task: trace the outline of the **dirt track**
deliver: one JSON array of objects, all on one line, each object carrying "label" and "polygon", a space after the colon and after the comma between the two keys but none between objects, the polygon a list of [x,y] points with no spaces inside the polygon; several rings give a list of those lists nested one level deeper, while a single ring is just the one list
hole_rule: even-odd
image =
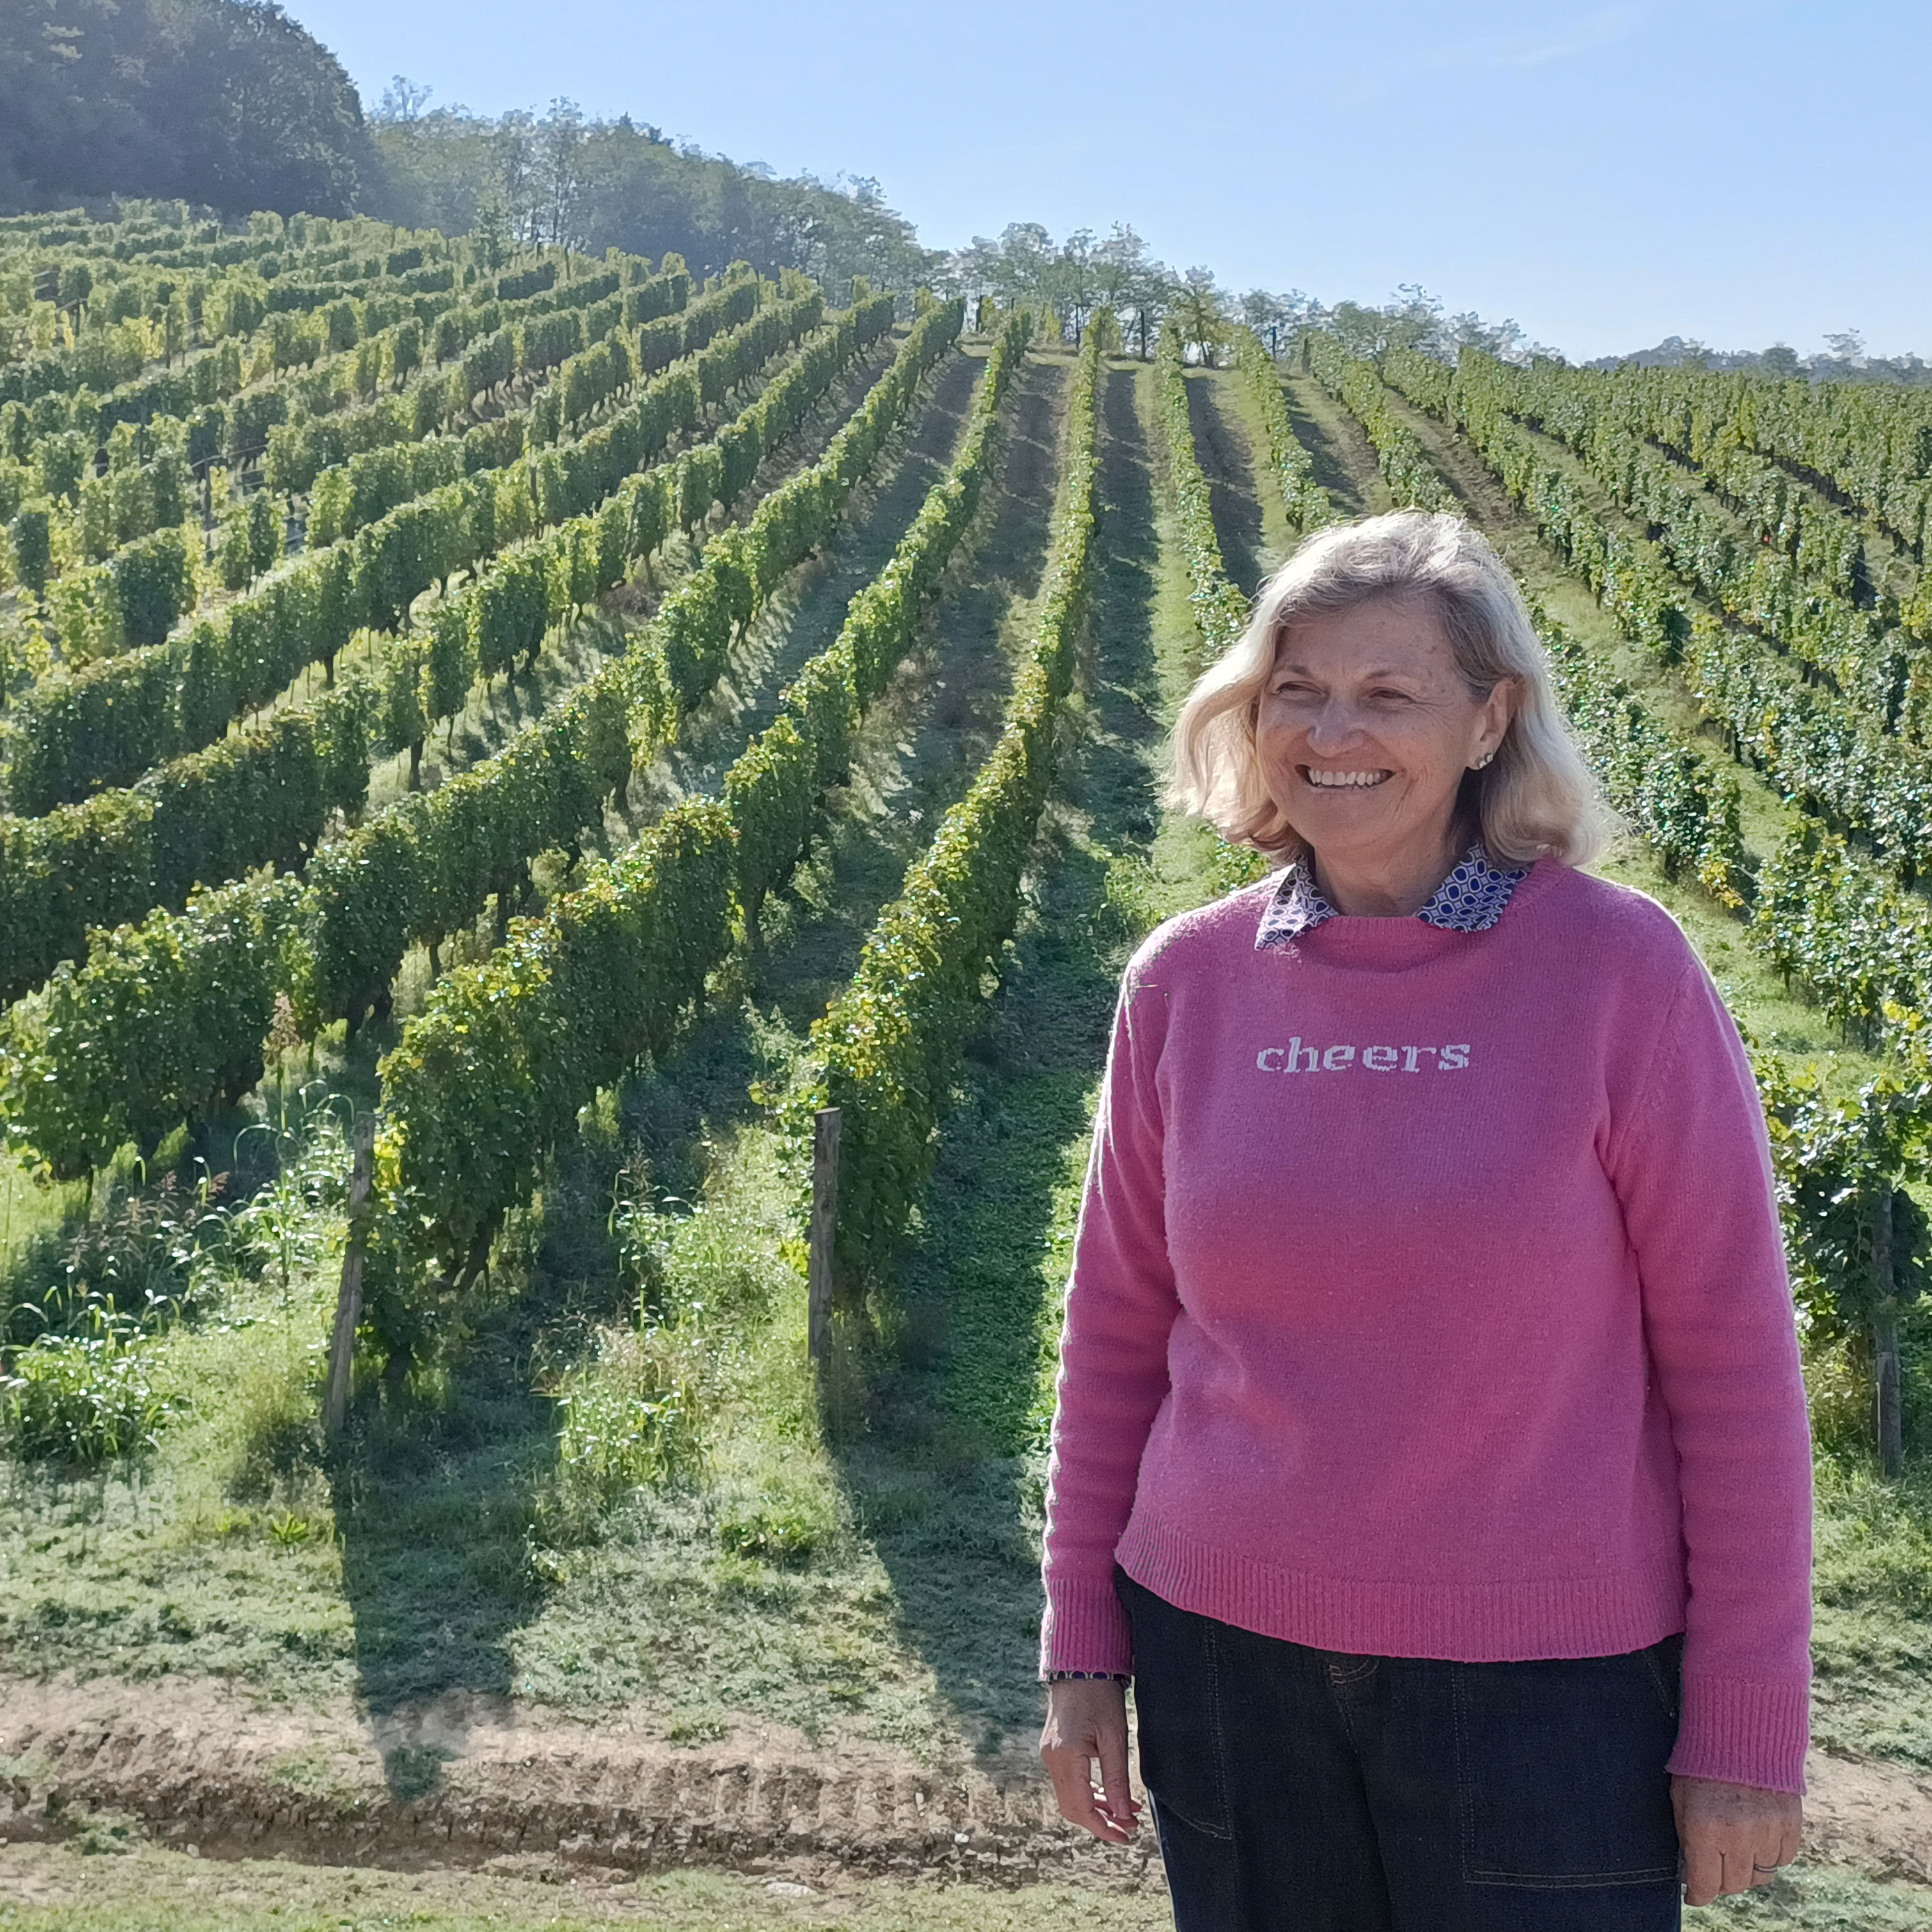
[{"label": "dirt track", "polygon": [[[595,1727],[495,1700],[449,1697],[407,1716],[370,1719],[346,1708],[263,1710],[220,1683],[13,1684],[0,1693],[0,1841],[62,1838],[90,1811],[131,1815],[160,1844],[222,1858],[279,1856],[329,1864],[469,1867],[517,1875],[618,1876],[690,1864],[803,1880],[828,1873],[952,1877],[1007,1886],[1053,1878],[1118,1891],[1160,1884],[1152,1842],[1124,1851],[1106,1850],[1059,1822],[1038,1772],[1019,1763],[996,1773],[926,1767],[880,1746],[817,1751],[797,1737],[748,1733],[694,1749],[670,1746],[617,1718]],[[1883,1876],[1932,1884],[1932,1782],[1882,1764],[1813,1754],[1807,1853]]]},{"label": "dirt track", "polygon": [[62,1837],[73,1814],[106,1810],[137,1816],[158,1842],[220,1857],[267,1856],[398,1867],[454,1864],[521,1874],[544,1868],[616,1874],[688,1863],[796,1876],[834,1867],[866,1874],[936,1874],[1002,1885],[1055,1877],[1114,1888],[1159,1882],[1150,1849],[1109,1852],[1059,1822],[1037,1775],[939,1772],[878,1748],[821,1753],[798,1739],[746,1735],[694,1749],[672,1747],[617,1723],[592,1728],[474,1698],[447,1698],[407,1718],[370,1720],[346,1709],[260,1710],[219,1684],[11,1685],[0,1694],[0,1839]]}]

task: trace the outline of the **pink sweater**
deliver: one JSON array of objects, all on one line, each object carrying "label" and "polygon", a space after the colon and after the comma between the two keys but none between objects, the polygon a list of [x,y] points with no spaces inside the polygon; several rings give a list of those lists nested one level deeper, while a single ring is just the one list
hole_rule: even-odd
[{"label": "pink sweater", "polygon": [[1543,860],[1488,931],[1450,932],[1414,920],[1335,917],[1282,951],[1254,947],[1272,880],[1168,922],[1141,948],[1124,977],[1069,1286],[1047,1509],[1043,1668],[1124,1672],[1132,1660],[1112,1564],[1174,1604],[1252,1630],[1340,1652],[1487,1660],[1618,1654],[1686,1633],[1676,1772],[1801,1792],[1808,1723],[1810,1468],[1807,1417],[1761,1110],[1741,1040],[1708,975],[1670,915],[1646,896]]}]

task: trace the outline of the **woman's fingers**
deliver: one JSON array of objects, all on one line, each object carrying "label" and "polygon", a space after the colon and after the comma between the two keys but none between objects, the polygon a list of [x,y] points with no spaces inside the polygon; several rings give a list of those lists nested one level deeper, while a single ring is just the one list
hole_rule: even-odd
[{"label": "woman's fingers", "polygon": [[1126,1834],[1099,1804],[1088,1768],[1089,1760],[1084,1756],[1062,1766],[1048,1762],[1061,1816],[1102,1840],[1112,1843],[1125,1843]]},{"label": "woman's fingers", "polygon": [[[1062,1816],[1107,1843],[1124,1844],[1137,1821],[1138,1807],[1132,1798],[1128,1778],[1124,1691],[1120,1684],[1102,1680],[1070,1680],[1049,1688],[1048,1714],[1041,1741],[1041,1757],[1049,1774]],[[1096,1791],[1092,1768],[1098,1762],[1103,1789]]]},{"label": "woman's fingers", "polygon": [[1793,1795],[1711,1780],[1680,1778],[1672,1780],[1672,1795],[1684,1861],[1685,1901],[1694,1906],[1771,1882],[1778,1871],[1796,1856],[1802,1834],[1802,1802]]},{"label": "woman's fingers", "polygon": [[1096,1742],[1105,1808],[1114,1823],[1124,1834],[1130,1833],[1138,1823],[1139,1805],[1132,1796],[1129,1775],[1126,1725],[1124,1709],[1119,1726],[1103,1728]]}]

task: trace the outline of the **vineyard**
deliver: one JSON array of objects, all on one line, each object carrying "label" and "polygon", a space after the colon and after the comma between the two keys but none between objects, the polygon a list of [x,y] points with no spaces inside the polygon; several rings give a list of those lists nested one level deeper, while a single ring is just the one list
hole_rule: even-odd
[{"label": "vineyard", "polygon": [[[1817,1736],[1905,1780],[1932,1777],[1932,1319],[1923,1305],[1932,1196],[1932,407],[1922,390],[1668,369],[1606,374],[1396,348],[1360,360],[1330,333],[1163,332],[1133,355],[1114,319],[804,280],[406,232],[364,219],[259,216],[242,232],[151,202],[117,220],[0,218],[0,1671],[17,1687],[149,1682],[183,1738],[238,1696],[314,1706],[313,1738],[224,1774],[297,1844],[474,1824],[479,1848],[530,1810],[512,1748],[470,1762],[470,1727],[614,1724],[644,1742],[604,1775],[668,1792],[662,1829],[752,1870],[779,1855],[1138,1885],[1052,1826],[1027,1772],[1037,1534],[1058,1310],[1116,980],[1153,923],[1264,869],[1160,802],[1163,732],[1194,675],[1238,634],[1264,572],[1323,523],[1402,504],[1460,511],[1490,535],[1531,599],[1574,729],[1628,829],[1606,869],[1664,899],[1696,940],[1748,1034],[1772,1128],[1820,1452]],[[81,1692],[0,1734],[0,1799],[28,1806],[38,1750],[81,1792],[141,1810]],[[705,1815],[665,1765],[723,1763],[746,1742],[814,1796]],[[662,1862],[641,1825],[529,1823],[548,1856],[626,1870]],[[920,1822],[912,1766],[966,1822]],[[1896,1872],[1847,1826],[1838,1856]],[[833,1802],[839,1754],[874,1782]]]}]

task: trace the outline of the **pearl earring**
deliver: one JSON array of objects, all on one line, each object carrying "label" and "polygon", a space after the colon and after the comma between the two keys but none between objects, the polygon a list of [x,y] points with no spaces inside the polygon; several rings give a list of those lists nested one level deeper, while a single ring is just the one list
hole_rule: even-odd
[{"label": "pearl earring", "polygon": [[1491,751],[1485,753],[1474,762],[1471,769],[1480,770],[1488,766],[1495,755],[1494,752]]}]

